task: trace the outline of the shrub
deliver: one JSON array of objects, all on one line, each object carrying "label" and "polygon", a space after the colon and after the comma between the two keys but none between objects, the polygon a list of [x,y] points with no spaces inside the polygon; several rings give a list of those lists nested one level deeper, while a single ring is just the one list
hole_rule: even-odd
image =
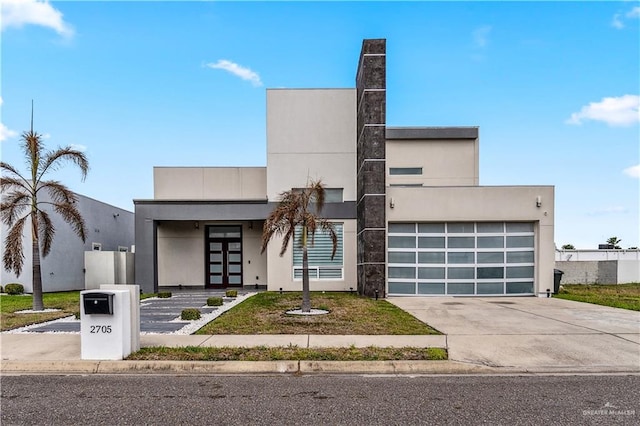
[{"label": "shrub", "polygon": [[227,297],[237,297],[237,290],[226,290],[225,295]]},{"label": "shrub", "polygon": [[195,308],[188,308],[182,310],[181,317],[182,320],[195,320],[200,319],[201,315],[199,310]]},{"label": "shrub", "polygon": [[3,286],[0,285],[0,293],[4,293]]},{"label": "shrub", "polygon": [[223,305],[223,299],[220,297],[209,297],[207,300],[207,306],[219,306]]},{"label": "shrub", "polygon": [[167,291],[163,291],[165,292],[158,292],[158,298],[170,298],[172,297],[172,293]]},{"label": "shrub", "polygon": [[5,290],[7,294],[12,295],[17,295],[25,293],[24,292],[24,286],[18,283],[12,283],[10,284],[5,285]]}]

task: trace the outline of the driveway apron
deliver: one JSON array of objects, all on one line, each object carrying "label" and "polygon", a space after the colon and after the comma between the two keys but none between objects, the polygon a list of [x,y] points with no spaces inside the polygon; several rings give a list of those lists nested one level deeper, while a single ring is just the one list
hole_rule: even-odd
[{"label": "driveway apron", "polygon": [[417,318],[446,334],[450,360],[497,367],[528,369],[532,371],[548,371],[574,369],[580,371],[591,368],[600,370],[640,372],[640,312],[552,298],[519,297],[499,298],[429,297],[390,297],[388,301],[407,311]]}]

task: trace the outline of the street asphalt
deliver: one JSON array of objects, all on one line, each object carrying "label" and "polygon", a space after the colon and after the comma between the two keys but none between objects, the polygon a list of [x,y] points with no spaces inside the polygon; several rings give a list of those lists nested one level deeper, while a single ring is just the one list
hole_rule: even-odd
[{"label": "street asphalt", "polygon": [[[447,348],[449,361],[380,361],[358,362],[313,361],[225,362],[179,361],[105,361],[81,359],[80,322],[68,319],[17,331],[0,334],[1,374],[43,373],[87,374],[94,373],[195,373],[202,374],[327,373],[416,374],[607,373],[640,374],[640,312],[551,298],[519,297],[482,298],[458,297],[392,297],[387,300],[444,333],[437,336],[386,336],[360,335],[338,336],[314,335],[192,335],[182,332],[189,329],[191,323],[177,319],[183,307],[203,307],[211,292],[178,292],[170,299],[148,299],[141,302],[141,347],[162,346],[197,346],[238,347],[242,346],[357,347],[377,346],[386,347],[416,346]],[[238,299],[226,299],[222,311],[251,295],[243,292]]]}]

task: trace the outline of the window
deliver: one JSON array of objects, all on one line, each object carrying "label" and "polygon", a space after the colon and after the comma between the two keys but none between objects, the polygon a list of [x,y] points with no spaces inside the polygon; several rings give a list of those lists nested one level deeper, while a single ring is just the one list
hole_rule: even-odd
[{"label": "window", "polygon": [[118,251],[121,252],[127,252],[129,251],[127,247],[123,246],[118,246]]},{"label": "window", "polygon": [[95,251],[101,251],[102,247],[102,244],[100,243],[94,243],[96,242],[92,243],[92,250]]},{"label": "window", "polygon": [[[344,201],[343,196],[343,188],[324,188],[325,196],[325,203],[340,203]],[[303,191],[305,188],[292,188],[292,191],[297,192]]]},{"label": "window", "polygon": [[389,170],[389,174],[392,175],[422,175],[422,167],[391,167]]},{"label": "window", "polygon": [[[336,233],[338,242],[335,255],[332,260],[331,255],[333,246],[330,234],[320,230],[316,231],[313,246],[310,239],[308,241],[308,250],[309,278],[317,280],[343,280],[343,224],[339,223],[334,223],[334,229]],[[293,271],[294,279],[301,280],[303,271],[302,264],[302,250],[298,238],[302,230],[296,228],[293,252]]]}]

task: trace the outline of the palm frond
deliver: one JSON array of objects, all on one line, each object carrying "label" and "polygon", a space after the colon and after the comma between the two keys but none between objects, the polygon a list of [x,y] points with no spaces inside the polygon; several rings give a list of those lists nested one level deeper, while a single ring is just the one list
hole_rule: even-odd
[{"label": "palm frond", "polygon": [[14,225],[9,230],[5,239],[5,248],[3,256],[3,263],[4,269],[8,272],[13,271],[18,277],[21,274],[24,261],[23,244],[23,234],[25,223],[29,216],[24,216],[16,221]]},{"label": "palm frond", "polygon": [[86,241],[87,232],[86,228],[86,224],[82,216],[74,204],[68,203],[57,203],[53,205],[54,211],[60,215],[66,223],[67,223],[71,226],[75,234],[84,242]]},{"label": "palm frond", "polygon": [[[28,181],[16,168],[9,164],[5,162],[0,162],[0,170],[4,172],[3,175],[2,180],[11,178],[16,178],[19,180],[25,185]],[[8,172],[10,176],[5,176]]]},{"label": "palm frond", "polygon": [[49,171],[57,170],[64,162],[70,162],[78,166],[81,172],[82,182],[86,179],[87,174],[89,170],[89,164],[86,155],[80,151],[67,146],[46,153],[38,167],[38,181]]},{"label": "palm frond", "polygon": [[32,169],[30,171],[37,170],[39,164],[43,149],[42,136],[32,130],[23,132],[21,139],[22,139],[22,144],[21,144],[26,161],[26,164]]},{"label": "palm frond", "polygon": [[7,176],[2,176],[0,179],[0,190],[4,193],[8,191],[17,189],[26,191],[31,192],[31,186],[27,184],[28,183],[19,177]]},{"label": "palm frond", "polygon": [[295,231],[295,227],[289,227],[286,231],[283,238],[281,249],[279,255],[281,257],[283,256],[286,251],[290,241],[294,235]]},{"label": "palm frond", "polygon": [[316,212],[320,214],[324,206],[325,200],[325,190],[323,184],[319,181],[312,181],[308,189],[311,195],[311,196],[315,203]]},{"label": "palm frond", "polygon": [[77,196],[74,192],[70,190],[64,185],[58,181],[44,181],[39,184],[37,191],[46,190],[54,204],[59,203],[74,204],[77,200]]},{"label": "palm frond", "polygon": [[38,231],[42,253],[43,257],[46,257],[50,252],[53,239],[55,232],[55,228],[47,212],[42,210],[38,210],[36,214],[37,214],[38,227]]},{"label": "palm frond", "polygon": [[0,216],[3,223],[9,227],[16,221],[17,217],[21,215],[31,204],[31,195],[20,191],[14,191],[4,195],[2,202],[0,205]]}]

